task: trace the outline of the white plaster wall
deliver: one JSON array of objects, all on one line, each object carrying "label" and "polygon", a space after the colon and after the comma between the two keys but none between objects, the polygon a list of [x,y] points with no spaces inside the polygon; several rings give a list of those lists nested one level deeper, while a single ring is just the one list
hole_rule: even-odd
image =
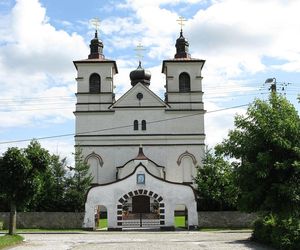
[{"label": "white plaster wall", "polygon": [[[108,228],[117,228],[117,209],[118,201],[122,196],[130,191],[133,191],[139,189],[146,189],[162,196],[165,207],[165,226],[174,226],[174,212],[177,204],[184,204],[188,209],[188,222],[189,226],[198,226],[198,220],[195,197],[192,188],[188,186],[164,182],[148,174],[143,166],[138,167],[133,175],[121,181],[108,185],[96,187],[92,188],[88,194],[85,206],[86,212],[83,227],[86,228],[95,228],[94,215],[94,208],[98,205],[104,205],[108,211]],[[145,173],[145,184],[136,184],[136,173]]]},{"label": "white plaster wall", "polygon": [[[166,106],[166,104],[155,94],[147,87],[144,86],[140,83],[136,85],[121,97],[120,98],[114,105],[116,107],[126,107],[131,106],[139,107],[147,106],[145,107],[154,106]],[[143,94],[143,97],[140,101],[137,97],[138,92]]]},{"label": "white plaster wall", "polygon": [[158,167],[150,161],[146,160],[132,160],[122,168],[119,168],[118,171],[118,178],[121,179],[131,174],[134,170],[138,163],[142,163],[143,165],[147,167],[148,171],[152,174],[160,178],[163,178],[163,171],[161,167]]},{"label": "white plaster wall", "polygon": [[185,182],[193,182],[193,177],[196,177],[194,176],[193,175],[193,169],[194,167],[193,162],[191,157],[187,156],[184,156],[182,160],[180,165],[182,173],[183,179],[182,181]]},{"label": "white plaster wall", "polygon": [[[201,162],[204,156],[204,145],[194,146],[185,146],[187,145],[179,146],[154,146],[148,146],[144,145],[143,148],[144,154],[150,159],[157,163],[158,165],[165,166],[166,180],[168,180],[181,183],[183,180],[183,173],[182,166],[178,166],[177,161],[180,155],[184,153],[187,149],[189,153],[194,155],[197,161],[197,165],[202,165]],[[136,146],[97,147],[82,147],[84,156],[88,155],[93,152],[99,155],[103,160],[103,165],[101,168],[101,183],[106,183],[111,182],[116,180],[116,167],[121,166],[128,161],[135,158],[138,154],[139,144],[134,145]],[[192,172],[194,177],[196,173],[196,169],[193,164]],[[129,171],[121,176],[124,176],[130,172]],[[154,169],[152,173],[155,173]]]},{"label": "white plaster wall", "polygon": [[202,84],[201,69],[202,63],[200,62],[165,62],[165,66],[167,67],[167,77],[168,91],[179,91],[179,74],[183,72],[187,72],[190,76],[191,84],[191,91],[201,91],[202,89]]},{"label": "white plaster wall", "polygon": [[90,157],[87,162],[87,163],[89,166],[89,174],[91,174],[93,178],[92,183],[100,183],[99,177],[100,175],[100,166],[99,161],[98,159],[94,157]]},{"label": "white plaster wall", "polygon": [[[135,108],[131,109],[119,109],[114,112],[102,113],[80,113],[76,114],[76,133],[80,133],[90,131],[101,130],[106,129],[95,134],[117,135],[124,134],[130,135],[141,134],[180,134],[184,133],[191,134],[195,133],[200,134],[204,134],[204,114],[202,114],[198,111],[171,111],[158,108]],[[133,130],[133,120],[137,120],[140,122],[145,119],[147,123],[147,130],[145,131],[140,130],[136,131]],[[119,127],[124,126],[126,127],[108,130],[110,128]]]},{"label": "white plaster wall", "polygon": [[105,63],[78,63],[77,66],[77,77],[79,78],[77,86],[77,92],[89,92],[89,78],[92,73],[97,73],[100,75],[101,79],[101,92],[112,92],[113,88],[113,84],[114,64],[111,62],[107,62]]}]

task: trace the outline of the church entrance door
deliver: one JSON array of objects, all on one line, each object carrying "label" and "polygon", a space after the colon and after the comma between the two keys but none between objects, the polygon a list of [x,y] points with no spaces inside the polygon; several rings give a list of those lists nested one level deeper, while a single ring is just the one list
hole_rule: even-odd
[{"label": "church entrance door", "polygon": [[132,212],[135,213],[150,213],[150,197],[148,196],[141,195],[139,196],[134,196],[132,199]]}]

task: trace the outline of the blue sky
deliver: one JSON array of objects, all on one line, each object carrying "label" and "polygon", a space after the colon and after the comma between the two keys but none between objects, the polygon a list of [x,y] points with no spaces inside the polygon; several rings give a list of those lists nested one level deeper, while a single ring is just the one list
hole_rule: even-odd
[{"label": "blue sky", "polygon": [[[282,83],[289,83],[285,89],[286,97],[300,110],[296,97],[300,92],[300,20],[298,13],[300,1],[270,0],[144,0],[101,1],[97,0],[82,1],[66,0],[0,0],[0,153],[10,146],[24,147],[28,142],[8,143],[4,142],[74,133],[74,110],[76,86],[76,71],[72,61],[87,58],[89,51],[89,42],[93,36],[94,31],[90,24],[89,20],[95,17],[101,18],[100,37],[104,43],[104,53],[106,57],[117,61],[119,73],[116,77],[116,97],[120,96],[130,88],[129,72],[138,66],[134,49],[140,41],[146,50],[144,54],[143,65],[152,72],[152,78],[150,88],[162,98],[164,93],[164,76],[160,73],[162,60],[172,58],[175,53],[174,45],[180,29],[176,21],[180,15],[187,19],[184,29],[184,36],[189,40],[192,57],[206,60],[203,72],[203,82],[205,109],[211,111],[247,104],[257,98],[268,98],[268,86],[263,84],[266,78],[276,78],[279,91]],[[208,146],[212,146],[221,141],[232,127],[234,115],[245,112],[246,106],[218,112],[206,114],[205,121]],[[52,152],[69,157],[73,149],[73,136],[41,140],[42,145]]]}]

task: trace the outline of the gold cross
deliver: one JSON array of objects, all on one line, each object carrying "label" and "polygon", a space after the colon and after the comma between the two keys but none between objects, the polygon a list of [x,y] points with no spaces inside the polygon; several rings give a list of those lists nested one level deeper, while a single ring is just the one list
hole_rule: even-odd
[{"label": "gold cross", "polygon": [[94,25],[95,30],[98,31],[100,26],[100,19],[96,17],[96,18],[91,19],[90,22],[93,27]]},{"label": "gold cross", "polygon": [[145,49],[144,49],[140,41],[139,43],[134,50],[136,51],[136,55],[138,58],[140,62],[143,58],[143,51],[147,50]]},{"label": "gold cross", "polygon": [[184,17],[180,16],[179,19],[176,20],[181,27],[181,31],[183,27],[185,24],[183,23],[187,21]]}]

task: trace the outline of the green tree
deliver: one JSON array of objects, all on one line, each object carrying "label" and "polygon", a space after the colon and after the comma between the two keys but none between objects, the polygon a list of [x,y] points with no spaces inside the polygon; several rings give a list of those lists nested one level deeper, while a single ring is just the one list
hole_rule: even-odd
[{"label": "green tree", "polygon": [[239,202],[239,206],[242,210],[250,212],[262,211],[290,216],[299,216],[300,206],[300,123],[299,116],[293,105],[288,102],[286,98],[272,94],[268,101],[258,100],[254,101],[249,107],[245,116],[235,116],[235,129],[230,131],[228,139],[224,140],[222,144],[217,146],[218,151],[228,156],[238,159],[237,165],[238,185],[241,191]]},{"label": "green tree", "polygon": [[200,210],[208,210],[212,211],[217,210],[236,210],[236,203],[238,195],[238,189],[235,184],[234,181],[235,170],[233,166],[220,155],[215,155],[212,150],[206,149],[205,156],[203,162],[203,166],[197,168],[197,175],[195,179],[197,185],[197,189],[199,198],[199,204],[198,206]]},{"label": "green tree", "polygon": [[5,197],[6,201],[8,201],[10,205],[10,213],[9,234],[16,234],[16,207],[24,205],[34,194],[35,189],[36,191],[37,184],[33,176],[31,175],[32,171],[32,167],[30,161],[26,157],[23,151],[17,148],[9,148],[4,154],[0,164],[0,175],[1,177],[0,188]]},{"label": "green tree", "polygon": [[64,197],[66,190],[66,158],[60,159],[60,157],[56,155],[51,155],[49,163],[45,170],[45,171],[39,173],[39,177],[41,181],[41,187],[39,191],[31,202],[27,207],[27,210],[32,211],[64,211],[66,205]]},{"label": "green tree", "polygon": [[87,191],[91,187],[92,177],[89,171],[89,166],[83,157],[81,148],[76,148],[75,153],[75,167],[69,167],[70,171],[70,175],[67,179],[67,187],[66,194],[65,198],[67,202],[67,211],[84,211],[85,200]]},{"label": "green tree", "polygon": [[50,162],[50,155],[49,151],[41,147],[40,143],[36,140],[34,140],[36,139],[32,140],[24,151],[25,151],[26,156],[30,161],[32,166],[32,170],[35,171],[42,172],[46,170]]},{"label": "green tree", "polygon": [[40,180],[38,177],[38,173],[44,169],[48,162],[47,151],[41,148],[40,144],[33,140],[26,149],[20,149],[15,147],[9,148],[7,150],[0,161],[0,189],[5,199],[10,205],[10,213],[9,234],[16,234],[16,215],[17,207],[20,207],[24,206],[34,197],[40,186]]}]

